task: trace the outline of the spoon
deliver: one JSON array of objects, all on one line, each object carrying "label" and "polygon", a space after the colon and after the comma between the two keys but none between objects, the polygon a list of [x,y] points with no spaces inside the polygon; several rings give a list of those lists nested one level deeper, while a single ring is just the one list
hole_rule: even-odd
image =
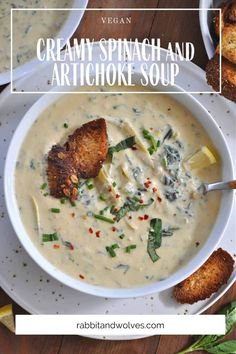
[{"label": "spoon", "polygon": [[229,190],[236,189],[236,180],[232,180],[234,181],[225,182],[221,182],[209,184],[203,183],[200,188],[202,190],[203,194],[205,194],[212,191],[219,190]]}]

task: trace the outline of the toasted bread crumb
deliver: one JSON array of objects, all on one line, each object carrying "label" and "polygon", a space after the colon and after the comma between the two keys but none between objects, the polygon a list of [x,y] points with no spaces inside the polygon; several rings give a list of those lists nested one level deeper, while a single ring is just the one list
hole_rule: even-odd
[{"label": "toasted bread crumb", "polygon": [[207,299],[214,293],[218,291],[222,285],[226,284],[232,273],[234,265],[234,261],[230,254],[223,249],[219,248],[218,250],[213,252],[213,253],[209,258],[199,269],[186,279],[180,283],[176,285],[173,289],[173,294],[178,303],[183,303],[192,304],[198,301]]}]

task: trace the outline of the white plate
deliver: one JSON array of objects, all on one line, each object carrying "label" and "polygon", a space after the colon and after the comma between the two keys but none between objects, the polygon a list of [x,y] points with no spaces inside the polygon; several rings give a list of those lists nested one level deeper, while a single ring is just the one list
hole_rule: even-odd
[{"label": "white plate", "polygon": [[[236,268],[227,285],[222,287],[219,292],[213,295],[210,299],[191,305],[179,305],[171,298],[171,289],[150,296],[128,299],[105,299],[83,294],[61,284],[42,271],[25,252],[20,245],[7,216],[3,194],[3,188],[1,180],[0,193],[0,240],[1,244],[0,251],[0,285],[12,298],[30,313],[39,314],[154,314],[195,314],[200,313],[213,304],[218,298],[222,296],[233,283],[236,277]],[[5,156],[12,134],[20,120],[28,109],[39,98],[38,94],[11,95],[8,87],[0,96],[1,125],[0,130],[0,176],[2,176]],[[225,136],[234,159],[234,166],[236,166],[236,124],[235,105],[216,94],[209,94],[195,96],[210,112],[221,128]],[[176,84],[182,86],[188,85],[188,91],[193,90],[196,86],[203,91],[210,90],[205,81],[205,73],[194,64],[181,62],[183,74]],[[18,92],[23,89],[30,91],[43,91],[49,89],[48,83],[49,66],[46,66],[15,83]],[[220,246],[232,254],[236,252],[235,235],[235,218],[231,217]],[[118,337],[122,339],[134,339],[135,337]],[[232,216],[236,211],[236,204],[235,202]],[[106,339],[118,339],[117,337],[110,337]]]},{"label": "white plate", "polygon": [[213,15],[214,11],[212,10],[208,10],[208,9],[215,8],[219,8],[219,5],[224,1],[222,0],[200,0],[199,5],[200,9],[205,9],[207,10],[203,10],[199,11],[199,16],[201,32],[202,34],[203,40],[207,54],[209,59],[213,57],[215,50],[214,44],[210,31],[210,27],[212,24]]}]

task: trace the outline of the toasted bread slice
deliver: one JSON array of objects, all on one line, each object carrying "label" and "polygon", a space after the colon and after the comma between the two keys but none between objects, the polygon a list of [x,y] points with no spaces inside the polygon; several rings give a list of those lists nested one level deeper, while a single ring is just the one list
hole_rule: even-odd
[{"label": "toasted bread slice", "polygon": [[213,252],[213,253],[205,263],[194,273],[186,279],[180,283],[175,286],[173,290],[173,294],[176,299],[179,303],[185,303],[192,304],[198,301],[203,300],[210,297],[214,293],[218,291],[223,284],[226,284],[231,275],[233,271],[234,261],[230,254],[223,250],[224,249],[219,248],[218,250]]},{"label": "toasted bread slice", "polygon": [[[235,102],[236,102],[236,65],[230,62],[226,59],[222,57],[222,92],[221,94],[225,97]],[[206,69],[206,76],[208,84],[212,86],[215,91],[220,91],[219,82],[220,71],[219,68],[219,55],[215,54],[213,58],[208,62]]]},{"label": "toasted bread slice", "polygon": [[[213,18],[213,30],[216,37],[219,38],[220,30],[220,11],[218,10],[217,9]],[[229,2],[224,2],[220,7],[221,9],[221,30],[223,30],[225,23],[225,15],[227,11],[229,6]]]},{"label": "toasted bread slice", "polygon": [[[236,64],[236,24],[225,25],[222,34],[222,46],[221,44],[222,51],[222,55],[231,62]],[[218,45],[216,49],[216,53],[220,54],[220,45]]]},{"label": "toasted bread slice", "polygon": [[83,178],[91,178],[97,176],[107,156],[108,148],[107,135],[106,124],[105,119],[101,118],[96,120],[88,122],[77,129],[75,131],[72,135],[70,135],[66,144],[65,145],[66,149],[71,152],[73,160],[74,165],[77,171],[77,175]]},{"label": "toasted bread slice", "polygon": [[226,23],[233,23],[235,22],[236,24],[236,0],[232,0],[229,4],[229,5],[225,14],[225,19]]},{"label": "toasted bread slice", "polygon": [[66,196],[72,201],[77,200],[78,190],[78,186],[77,188],[78,182],[77,173],[72,160],[70,152],[66,151],[65,147],[62,147],[58,145],[54,145],[48,154],[48,163],[47,172],[50,194],[56,198],[60,198]]}]

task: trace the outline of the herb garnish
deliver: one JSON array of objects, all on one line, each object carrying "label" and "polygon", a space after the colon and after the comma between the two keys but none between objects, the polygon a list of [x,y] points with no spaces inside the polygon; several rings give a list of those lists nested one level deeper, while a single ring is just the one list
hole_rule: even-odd
[{"label": "herb garnish", "polygon": [[43,183],[40,187],[41,190],[45,190],[47,186],[47,185],[46,181],[45,183]]},{"label": "herb garnish", "polygon": [[117,222],[119,222],[122,218],[126,216],[127,212],[133,211],[137,211],[146,207],[150,206],[154,201],[154,200],[152,197],[150,200],[147,204],[141,204],[137,203],[137,201],[132,198],[127,198],[127,200],[124,204],[119,210],[115,210],[115,209],[113,206],[110,211],[111,214],[116,216]]},{"label": "herb garnish", "polygon": [[225,335],[206,335],[200,336],[198,340],[189,347],[177,353],[178,354],[183,354],[199,350],[203,350],[209,353],[218,354],[223,353],[227,354],[232,353],[236,353],[236,340],[230,340],[222,342],[222,341],[228,334],[232,332],[234,327],[236,323],[236,302],[235,300],[218,312],[220,314],[224,314],[226,322],[226,331]]},{"label": "herb garnish", "polygon": [[106,251],[108,252],[111,257],[116,257],[116,254],[114,250],[120,247],[119,246],[118,244],[114,244],[110,246],[108,246],[106,247]]},{"label": "herb garnish", "polygon": [[125,248],[125,252],[127,253],[131,253],[131,250],[136,249],[136,245],[134,244],[132,244],[130,245]]},{"label": "herb garnish", "polygon": [[93,182],[91,178],[88,178],[85,183],[88,189],[90,190],[94,188],[94,186]]},{"label": "herb garnish", "polygon": [[52,208],[50,209],[52,213],[60,213],[60,209],[58,208]]},{"label": "herb garnish", "polygon": [[112,224],[113,224],[115,223],[113,219],[109,218],[106,217],[100,214],[93,214],[94,218],[95,218],[102,221]]},{"label": "herb garnish", "polygon": [[59,238],[57,232],[55,232],[51,234],[43,234],[42,237],[42,241],[45,242],[50,242],[59,240]]},{"label": "herb garnish", "polygon": [[155,218],[150,221],[150,227],[148,237],[147,251],[152,261],[155,262],[160,258],[156,253],[156,249],[160,247],[162,242],[162,220],[158,218]]},{"label": "herb garnish", "polygon": [[135,140],[135,136],[131,136],[126,139],[121,141],[121,142],[116,145],[112,147],[109,147],[108,152],[108,153],[112,159],[114,153],[119,151],[124,150],[131,147],[136,144]]},{"label": "herb garnish", "polygon": [[69,126],[68,123],[64,123],[64,125],[63,125],[66,130]]},{"label": "herb garnish", "polygon": [[156,152],[158,147],[160,147],[160,140],[156,140],[151,134],[148,130],[144,129],[143,130],[143,135],[146,140],[149,140],[151,146],[148,149],[150,155],[151,155],[155,152]]}]

